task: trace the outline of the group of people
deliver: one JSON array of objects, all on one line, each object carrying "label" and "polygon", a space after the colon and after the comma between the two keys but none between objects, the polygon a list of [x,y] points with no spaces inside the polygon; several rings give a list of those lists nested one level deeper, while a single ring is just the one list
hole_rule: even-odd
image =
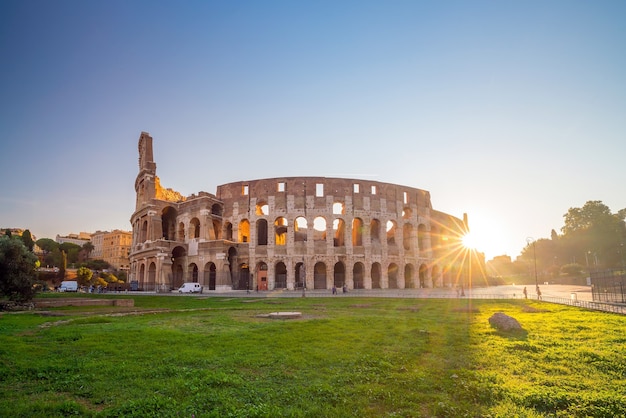
[{"label": "group of people", "polygon": [[[536,289],[537,299],[540,300],[542,299],[542,294],[540,289],[538,285],[536,285]],[[525,286],[523,290],[524,298],[526,299],[528,298],[527,289]]]},{"label": "group of people", "polygon": [[[336,286],[333,285],[332,290],[332,294],[335,295],[337,294],[337,290]],[[342,292],[345,293],[347,293],[347,286],[344,284],[342,288]]]}]

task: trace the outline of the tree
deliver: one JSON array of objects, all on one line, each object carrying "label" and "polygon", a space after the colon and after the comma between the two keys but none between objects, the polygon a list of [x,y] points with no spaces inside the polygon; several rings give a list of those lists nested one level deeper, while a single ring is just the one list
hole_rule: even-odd
[{"label": "tree", "polygon": [[0,237],[0,293],[11,300],[19,302],[25,302],[31,300],[36,293],[35,285],[37,278],[36,265],[37,257],[27,249],[21,239],[5,235]]},{"label": "tree", "polygon": [[41,238],[34,243],[43,251],[45,255],[51,253],[59,248],[59,244],[55,241],[51,239],[47,238]]},{"label": "tree", "polygon": [[92,270],[86,267],[80,267],[77,271],[77,276],[79,284],[79,285],[84,286],[89,285],[91,280],[93,276],[93,274]]},{"label": "tree", "polygon": [[22,233],[21,239],[28,250],[32,252],[34,248],[35,243],[32,238],[31,232],[27,229]]},{"label": "tree", "polygon": [[83,244],[82,248],[85,252],[86,254],[86,258],[88,259],[90,254],[95,248],[93,244],[89,241],[84,244]]}]

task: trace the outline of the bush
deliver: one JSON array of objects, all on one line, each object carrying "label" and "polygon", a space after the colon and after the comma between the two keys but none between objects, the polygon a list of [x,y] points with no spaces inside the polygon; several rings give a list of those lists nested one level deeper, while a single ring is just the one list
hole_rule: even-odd
[{"label": "bush", "polygon": [[0,294],[9,298],[9,300],[20,302],[26,302],[31,300],[35,295],[37,290],[34,285],[37,281],[37,273],[36,269],[37,257],[31,252],[26,247],[19,237],[6,236],[0,236]]}]

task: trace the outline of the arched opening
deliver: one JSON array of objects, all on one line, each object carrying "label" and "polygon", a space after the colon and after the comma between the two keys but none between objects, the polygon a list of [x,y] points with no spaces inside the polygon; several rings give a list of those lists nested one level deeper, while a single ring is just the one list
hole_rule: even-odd
[{"label": "arched opening", "polygon": [[162,225],[162,235],[163,239],[173,241],[175,240],[176,223],[177,211],[172,207],[168,206],[163,209],[161,217]]},{"label": "arched opening", "polygon": [[306,218],[302,217],[296,217],[294,224],[294,242],[302,242],[307,241],[307,233],[308,227]]},{"label": "arched opening", "polygon": [[257,222],[256,226],[257,230],[257,245],[262,246],[263,246],[267,245],[268,241],[268,227],[267,220],[265,219],[258,219]]},{"label": "arched opening", "polygon": [[226,236],[225,234],[225,239],[229,241],[233,241],[233,227],[232,223],[228,222],[229,223],[226,223],[225,230]]},{"label": "arched opening", "polygon": [[326,239],[326,219],[323,217],[319,216],[314,219],[314,241],[325,241]]},{"label": "arched opening", "polygon": [[141,229],[140,242],[144,242],[147,241],[148,233],[148,223],[147,221],[143,221]]},{"label": "arched opening", "polygon": [[381,267],[380,263],[376,262],[374,264],[373,262],[371,269],[372,289],[380,289],[381,287]]},{"label": "arched opening", "polygon": [[336,215],[344,215],[345,213],[345,207],[344,203],[340,202],[336,202],[334,203],[333,204],[333,214]]},{"label": "arched opening", "polygon": [[342,288],[345,284],[345,267],[343,263],[341,262],[337,262],[334,266],[334,272],[333,283],[336,288]]},{"label": "arched opening", "polygon": [[386,231],[387,245],[390,246],[395,246],[396,244],[395,237],[397,226],[396,227],[396,222],[392,220],[388,220],[386,226],[387,233]]},{"label": "arched opening", "polygon": [[438,254],[440,249],[441,249],[441,243],[440,239],[441,237],[437,228],[431,225],[430,235],[431,241],[431,247],[432,251],[436,254]]},{"label": "arched opening", "polygon": [[415,288],[416,286],[414,278],[413,265],[411,264],[406,264],[404,270],[405,288]]},{"label": "arched opening", "polygon": [[411,219],[412,213],[411,209],[409,207],[405,207],[404,209],[403,207],[402,218],[406,220],[407,220]]},{"label": "arched opening", "polygon": [[211,208],[211,212],[213,215],[221,217],[222,215],[222,208],[220,204],[214,203]]},{"label": "arched opening", "polygon": [[358,262],[354,264],[353,269],[353,285],[354,289],[363,289],[365,288],[364,281],[364,264],[360,262]]},{"label": "arched opening", "polygon": [[380,235],[381,225],[379,220],[377,219],[372,219],[371,223],[370,224],[370,237],[372,244],[380,244]]},{"label": "arched opening", "polygon": [[326,265],[322,262],[317,262],[314,267],[314,289],[327,289],[326,274]]},{"label": "arched opening", "polygon": [[148,270],[148,274],[146,286],[143,288],[146,290],[155,290],[156,288],[156,265],[153,261],[149,266]]},{"label": "arched opening", "polygon": [[287,222],[286,218],[282,217],[277,217],[274,223],[275,229],[275,245],[282,246],[287,245]]},{"label": "arched opening", "polygon": [[425,288],[427,283],[427,275],[428,269],[425,263],[419,266],[419,284],[421,288]]},{"label": "arched opening", "polygon": [[334,232],[333,243],[334,247],[340,247],[345,246],[345,222],[341,219],[335,219],[333,222],[333,228]]},{"label": "arched opening", "polygon": [[278,262],[275,266],[275,280],[274,289],[287,289],[287,270],[286,265],[282,262]]},{"label": "arched opening", "polygon": [[352,245],[355,246],[362,246],[363,244],[362,238],[363,232],[363,223],[362,219],[358,218],[354,218],[352,224]]},{"label": "arched opening", "polygon": [[200,222],[198,218],[192,218],[190,222],[190,223],[191,234],[194,239],[200,238]]},{"label": "arched opening", "polygon": [[261,291],[268,290],[269,286],[268,281],[268,265],[264,262],[259,262],[256,268],[257,286],[257,290]]},{"label": "arched opening", "polygon": [[172,251],[172,281],[171,285],[173,289],[175,289],[183,285],[184,279],[183,265],[185,264],[186,251],[184,247],[176,246]]},{"label": "arched opening", "polygon": [[404,250],[409,251],[411,250],[411,240],[413,228],[411,224],[406,222],[403,226],[403,246]]},{"label": "arched opening", "polygon": [[192,263],[188,266],[189,282],[192,282],[197,283],[198,281],[198,268],[196,264]]},{"label": "arched opening", "polygon": [[209,284],[208,285],[208,289],[211,290],[216,290],[216,265],[212,262],[210,262],[205,265],[204,270],[204,282]]},{"label": "arched opening", "polygon": [[243,219],[240,223],[239,225],[238,242],[242,243],[246,243],[250,241],[250,224],[248,220],[247,219]]},{"label": "arched opening", "polygon": [[257,216],[261,216],[268,215],[269,213],[269,208],[268,204],[264,201],[259,201],[256,206],[256,208],[255,212]]},{"label": "arched opening", "polygon": [[397,264],[393,263],[390,263],[388,267],[388,271],[387,273],[389,285],[388,288],[393,289],[397,289],[399,288],[398,283],[398,268]]}]

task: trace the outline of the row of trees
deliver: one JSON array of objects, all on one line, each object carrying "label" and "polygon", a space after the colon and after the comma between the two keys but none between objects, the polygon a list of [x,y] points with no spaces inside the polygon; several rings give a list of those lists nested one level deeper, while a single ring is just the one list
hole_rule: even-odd
[{"label": "row of trees", "polygon": [[[59,282],[65,278],[68,261],[72,263],[78,263],[77,280],[81,286],[97,286],[106,287],[110,284],[122,283],[126,279],[125,274],[117,275],[109,270],[110,266],[105,260],[90,260],[86,259],[94,247],[90,242],[81,246],[71,243],[60,244],[53,240],[47,238],[39,239],[35,243],[29,230],[25,230],[21,236],[13,236],[8,229],[0,237],[0,295],[4,296],[13,301],[22,302],[30,300],[36,293],[38,289],[44,289],[48,286],[48,282]],[[58,272],[40,271],[41,262],[34,252],[35,244],[43,251],[44,266],[58,267]]]},{"label": "row of trees", "polygon": [[534,269],[535,260],[539,274],[543,276],[548,275],[554,277],[560,274],[576,275],[597,269],[625,269],[626,257],[626,222],[626,208],[614,213],[601,201],[588,201],[581,207],[570,208],[564,216],[564,223],[560,234],[552,229],[550,238],[544,238],[529,242],[522,252],[517,262],[517,268],[522,268],[524,274]]}]

